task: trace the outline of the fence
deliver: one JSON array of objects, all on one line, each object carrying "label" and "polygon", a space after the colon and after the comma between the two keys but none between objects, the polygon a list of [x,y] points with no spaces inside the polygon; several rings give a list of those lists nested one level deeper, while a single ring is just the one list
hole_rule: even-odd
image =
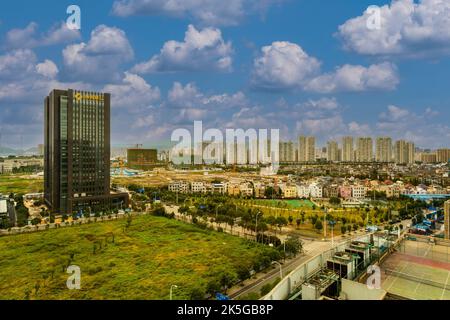
[{"label": "fence", "polygon": [[[0,237],[5,236],[15,235],[29,233],[39,232],[46,231],[51,229],[55,229],[81,225],[86,224],[101,222],[112,221],[126,218],[128,216],[126,215],[113,214],[111,215],[98,217],[82,218],[75,221],[58,223],[42,224],[33,226],[15,227],[10,229],[6,229],[0,230]],[[144,214],[147,214],[145,213],[132,213],[133,216]]]},{"label": "fence", "polygon": [[450,241],[445,239],[441,239],[428,236],[412,235],[410,234],[405,237],[405,241],[400,244],[398,248],[398,252],[408,255],[427,259],[440,262],[450,263]]}]

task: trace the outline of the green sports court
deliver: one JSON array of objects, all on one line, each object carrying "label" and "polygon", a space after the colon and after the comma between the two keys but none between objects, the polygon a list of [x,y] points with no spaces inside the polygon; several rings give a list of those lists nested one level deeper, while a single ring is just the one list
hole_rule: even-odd
[{"label": "green sports court", "polygon": [[408,240],[403,243],[398,252],[394,253],[387,258],[381,266],[381,272],[382,288],[390,294],[407,299],[416,300],[450,300],[450,266],[448,253],[450,247],[434,244]]}]

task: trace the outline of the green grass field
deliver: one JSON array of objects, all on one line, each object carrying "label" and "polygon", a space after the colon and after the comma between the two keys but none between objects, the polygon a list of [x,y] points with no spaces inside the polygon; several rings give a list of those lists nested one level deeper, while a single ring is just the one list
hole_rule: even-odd
[{"label": "green grass field", "polygon": [[43,191],[44,185],[43,178],[28,178],[27,176],[19,175],[0,175],[0,193],[4,194],[17,193],[37,193]]},{"label": "green grass field", "polygon": [[[189,299],[193,290],[205,291],[208,284],[217,279],[220,274],[236,275],[236,269],[243,264],[252,265],[256,260],[274,249],[255,244],[237,237],[202,229],[173,220],[150,216],[134,217],[129,229],[124,231],[125,221],[104,222],[37,233],[0,238],[0,299],[168,299],[171,284],[180,286],[174,292],[174,299]],[[78,265],[81,269],[81,290],[68,290],[65,283],[70,275],[65,272],[67,265]]]},{"label": "green grass field", "polygon": [[309,200],[257,200],[258,204],[276,207],[278,203],[287,203],[289,209],[298,209],[305,208],[309,209],[313,208],[314,204]]}]

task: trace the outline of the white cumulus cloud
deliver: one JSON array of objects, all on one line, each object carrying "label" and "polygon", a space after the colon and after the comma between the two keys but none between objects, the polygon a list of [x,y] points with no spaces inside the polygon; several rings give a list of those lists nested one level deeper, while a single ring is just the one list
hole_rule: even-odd
[{"label": "white cumulus cloud", "polygon": [[125,73],[121,84],[109,84],[104,87],[102,91],[111,93],[112,95],[113,107],[128,109],[130,112],[134,112],[138,110],[149,106],[160,99],[161,95],[159,87],[153,87],[142,78],[139,76],[125,71]]},{"label": "white cumulus cloud", "polygon": [[273,90],[288,90],[297,89],[314,92],[325,93],[348,91],[387,90],[391,90],[395,89],[399,82],[396,65],[387,62],[371,65],[367,67],[359,65],[346,65],[338,67],[332,72],[326,73],[322,73],[321,68],[321,62],[317,59],[307,54],[299,45],[288,42],[275,42],[270,45],[262,48],[260,56],[255,59],[252,77],[252,87]]},{"label": "white cumulus cloud", "polygon": [[69,30],[64,22],[62,22],[54,26],[49,30],[46,33],[38,34],[38,23],[32,22],[22,29],[19,28],[8,31],[5,38],[3,46],[9,50],[14,49],[20,49],[40,47],[61,44],[66,44],[78,40],[81,36],[78,30]]},{"label": "white cumulus cloud", "polygon": [[159,54],[152,57],[149,61],[138,64],[132,68],[132,72],[143,74],[162,72],[190,71],[203,70],[230,71],[232,67],[232,56],[233,50],[230,42],[224,42],[220,29],[210,28],[205,28],[201,30],[197,30],[193,25],[189,25],[183,42],[176,41],[172,40],[165,43]]},{"label": "white cumulus cloud", "polygon": [[38,74],[42,75],[47,78],[54,79],[57,75],[59,71],[56,65],[53,61],[47,59],[42,63],[37,64],[36,66],[36,70]]},{"label": "white cumulus cloud", "polygon": [[422,57],[426,55],[450,54],[450,2],[446,0],[420,0],[416,2],[412,0],[393,0],[390,5],[385,5],[380,8],[381,25],[379,29],[367,28],[367,21],[374,15],[370,10],[366,10],[362,15],[349,20],[340,26],[337,34],[342,41],[345,48],[360,54],[371,55],[405,55],[413,57]]},{"label": "white cumulus cloud", "polygon": [[66,74],[69,78],[75,78],[90,81],[118,80],[120,77],[119,68],[121,64],[130,60],[134,57],[134,52],[130,44],[124,31],[117,28],[100,25],[91,32],[91,37],[88,43],[80,43],[67,46],[63,51],[63,57]]},{"label": "white cumulus cloud", "polygon": [[320,69],[320,62],[315,58],[308,55],[301,47],[296,44],[284,41],[273,42],[270,46],[264,46],[261,50],[262,55],[255,59],[254,64],[254,69],[252,81],[255,86],[270,89],[281,89],[298,87],[304,85],[312,77],[319,73]]},{"label": "white cumulus cloud", "polygon": [[384,62],[385,63],[376,64],[366,67],[358,65],[346,65],[339,67],[333,72],[322,75],[311,80],[306,87],[307,90],[316,92],[325,93],[343,91],[352,92],[372,90],[391,90],[396,88],[399,82],[396,66],[392,63]]}]

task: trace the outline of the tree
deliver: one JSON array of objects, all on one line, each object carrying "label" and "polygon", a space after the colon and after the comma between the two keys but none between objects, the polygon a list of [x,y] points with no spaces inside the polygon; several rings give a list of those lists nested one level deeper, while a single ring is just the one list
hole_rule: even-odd
[{"label": "tree", "polygon": [[314,225],[315,229],[316,229],[320,232],[323,228],[323,226],[322,222],[318,219],[317,219],[315,224]]},{"label": "tree", "polygon": [[198,286],[194,286],[190,291],[190,300],[204,300],[205,298],[205,290],[202,288]]},{"label": "tree", "polygon": [[39,218],[34,218],[31,222],[33,226],[35,226],[41,223],[41,219]]},{"label": "tree", "polygon": [[341,203],[341,199],[337,197],[333,197],[331,198],[330,198],[329,202],[331,203],[329,204],[336,205],[340,205]]},{"label": "tree", "polygon": [[280,229],[280,233],[282,231],[282,227],[287,225],[288,223],[288,222],[285,217],[279,216],[281,217],[276,218],[276,223],[278,227]]},{"label": "tree", "polygon": [[341,228],[341,233],[344,234],[347,232],[347,226],[346,225],[342,225]]},{"label": "tree", "polygon": [[287,254],[294,257],[303,252],[303,244],[299,237],[295,236],[289,236],[286,240],[283,246],[283,250],[285,249]]}]

